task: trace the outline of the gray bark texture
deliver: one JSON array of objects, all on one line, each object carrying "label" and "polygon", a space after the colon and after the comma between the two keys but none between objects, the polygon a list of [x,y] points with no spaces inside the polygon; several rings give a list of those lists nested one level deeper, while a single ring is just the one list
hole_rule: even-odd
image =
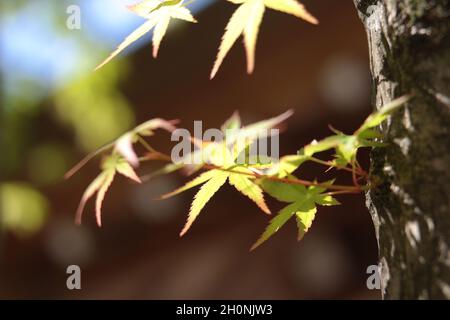
[{"label": "gray bark texture", "polygon": [[377,184],[367,195],[367,204],[373,219],[378,243],[382,290],[383,299],[450,299],[450,161],[450,8],[448,0],[354,0],[359,15],[367,32],[374,94],[373,105],[377,108],[404,94],[412,94],[413,98],[385,124],[381,128],[390,146],[374,150],[371,155],[373,181]]}]

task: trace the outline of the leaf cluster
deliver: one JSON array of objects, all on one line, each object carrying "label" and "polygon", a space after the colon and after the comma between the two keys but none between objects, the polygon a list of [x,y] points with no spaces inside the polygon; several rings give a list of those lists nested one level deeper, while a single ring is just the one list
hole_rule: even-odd
[{"label": "leaf cluster", "polygon": [[[295,0],[228,0],[228,1],[239,5],[226,26],[214,65],[210,75],[211,79],[215,77],[224,59],[234,44],[241,35],[243,36],[247,59],[247,71],[250,75],[254,71],[256,44],[259,31],[266,8],[293,15],[313,24],[318,24],[318,20],[307,11],[304,6]],[[127,6],[130,11],[147,20],[142,25],[135,30],[100,64],[95,68],[98,70],[109,62],[121,52],[140,38],[151,31],[153,31],[153,58],[157,57],[160,45],[168,29],[170,22],[175,19],[181,20],[193,23],[198,23],[186,6],[193,1],[175,0],[167,0],[163,1],[155,0],[145,0],[134,5]]]},{"label": "leaf cluster", "polygon": [[[239,115],[235,112],[220,128],[227,138],[222,141],[199,141],[191,136],[191,141],[197,148],[194,154],[201,153],[202,163],[194,165],[172,162],[172,158],[155,150],[145,139],[153,135],[155,130],[160,128],[172,132],[177,121],[168,121],[161,119],[152,119],[127,132],[112,143],[87,156],[67,174],[68,178],[95,155],[106,154],[101,162],[101,173],[93,180],[84,193],[77,212],[76,223],[81,223],[82,212],[87,201],[96,194],[96,214],[97,224],[101,227],[101,208],[106,193],[117,174],[124,176],[137,183],[162,174],[168,174],[181,169],[197,176],[175,191],[165,194],[161,198],[166,199],[193,188],[199,187],[190,207],[187,221],[180,234],[181,237],[189,230],[204,208],[220,188],[228,182],[237,191],[256,204],[263,213],[270,215],[271,211],[265,200],[265,194],[287,204],[269,223],[267,228],[252,247],[256,248],[277,232],[288,220],[295,217],[298,229],[298,240],[302,239],[312,225],[319,206],[332,206],[340,204],[335,196],[347,193],[359,193],[370,187],[370,177],[359,165],[357,159],[358,150],[362,148],[384,147],[381,134],[375,129],[393,112],[406,102],[410,97],[404,96],[392,102],[368,117],[358,130],[349,135],[334,129],[334,134],[319,141],[314,141],[300,149],[297,154],[283,156],[279,159],[266,158],[262,159],[248,157],[248,151],[251,145],[267,135],[268,129],[278,127],[293,114],[291,110],[279,116],[252,124],[243,127]],[[295,175],[306,161],[325,166],[329,169],[344,170],[352,174],[354,185],[337,185],[334,180],[321,182],[304,180]],[[170,162],[160,170],[144,178],[137,175],[135,170],[141,162],[154,160]],[[139,142],[146,150],[146,154],[139,157],[133,148]],[[317,155],[330,150],[334,151],[333,157],[328,160],[319,159]]]}]

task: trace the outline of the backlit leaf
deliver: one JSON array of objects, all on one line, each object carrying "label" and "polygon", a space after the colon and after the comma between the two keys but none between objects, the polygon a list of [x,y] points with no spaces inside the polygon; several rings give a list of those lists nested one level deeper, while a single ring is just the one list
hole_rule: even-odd
[{"label": "backlit leaf", "polygon": [[100,228],[102,226],[101,215],[101,211],[104,198],[106,193],[114,179],[116,171],[114,170],[109,170],[105,172],[105,177],[99,189],[98,189],[96,201],[96,218],[97,224]]},{"label": "backlit leaf", "polygon": [[[271,132],[270,130],[276,127],[293,115],[293,110],[289,110],[278,116],[248,125],[236,131],[228,136],[226,141],[228,145],[236,143],[238,141],[247,140],[250,142],[263,138],[270,136]],[[248,144],[243,146],[246,147]]]},{"label": "backlit leaf", "polygon": [[351,163],[355,160],[358,149],[360,146],[358,139],[354,136],[346,136],[336,148],[336,158],[338,158],[334,161],[337,161],[339,165],[343,166],[349,163]]},{"label": "backlit leaf", "polygon": [[237,130],[241,128],[241,120],[238,112],[236,110],[231,117],[225,121],[225,122],[221,127],[221,131],[226,134],[227,130]]},{"label": "backlit leaf", "polygon": [[315,206],[309,207],[306,206],[302,208],[297,209],[299,210],[294,214],[296,214],[296,218],[298,230],[298,241],[300,241],[304,236],[311,226],[317,212],[317,208]]},{"label": "backlit leaf", "polygon": [[171,17],[169,16],[163,16],[155,27],[153,37],[153,58],[157,58],[158,53],[161,42],[168,28],[170,21]]},{"label": "backlit leaf", "polygon": [[210,77],[211,79],[215,77],[224,59],[238,38],[243,34],[247,60],[247,73],[253,73],[255,61],[255,51],[258,34],[260,26],[264,13],[266,7],[296,16],[316,25],[318,21],[310,14],[306,11],[305,7],[294,0],[229,0],[229,1],[240,5],[230,19],[226,27]]},{"label": "backlit leaf", "polygon": [[154,28],[157,23],[157,22],[156,18],[152,18],[154,19],[149,20],[144,23],[129,35],[125,39],[118,47],[115,51],[110,54],[107,59],[106,59],[94,69],[98,70],[108,63],[126,48]]},{"label": "backlit leaf", "polygon": [[180,234],[181,237],[187,232],[203,208],[212,197],[220,188],[224,184],[228,178],[228,173],[224,172],[217,172],[214,176],[203,185],[195,196],[191,206],[189,214],[188,219],[183,229]]},{"label": "backlit leaf", "polygon": [[[263,190],[248,177],[242,174],[231,174],[229,178],[230,185],[231,184],[241,193],[249,198],[257,204],[261,209],[264,213],[270,214],[270,210],[267,206],[264,199]],[[252,172],[249,169],[248,172]]]},{"label": "backlit leaf", "polygon": [[264,179],[261,183],[261,186],[266,193],[275,198],[279,201],[286,202],[293,202],[297,201],[306,196],[307,190],[305,186],[301,185],[285,183],[277,181],[273,181],[268,179]]},{"label": "backlit leaf", "polygon": [[244,38],[244,45],[246,50],[247,64],[247,73],[250,74],[253,72],[255,64],[255,54],[257,38],[259,30],[263,17],[265,9],[264,3],[259,1],[255,1],[247,19],[247,23],[245,27],[243,32]]},{"label": "backlit leaf", "polygon": [[133,133],[132,132],[128,132],[120,137],[116,142],[115,145],[115,150],[125,158],[133,167],[137,167],[139,164],[139,160],[133,148],[134,139],[135,137]]},{"label": "backlit leaf", "polygon": [[256,243],[252,247],[251,251],[260,245],[276,232],[295,214],[299,231],[297,239],[301,240],[310,227],[317,211],[316,204],[327,206],[337,205],[339,202],[331,196],[323,193],[328,185],[332,185],[334,181],[325,182],[317,186],[311,186],[307,188],[302,185],[297,185],[264,179],[261,183],[262,188],[270,195],[280,201],[289,202],[293,202],[280,211],[278,215],[270,221],[268,226],[263,234]]},{"label": "backlit leaf", "polygon": [[162,199],[166,199],[179,194],[192,188],[202,184],[206,182],[219,173],[219,170],[211,170],[203,173],[189,182],[184,185],[184,186],[177,189],[169,193],[165,194],[160,198]]},{"label": "backlit leaf", "polygon": [[240,36],[245,28],[246,22],[246,18],[249,14],[251,8],[248,3],[243,3],[233,14],[229,21],[227,25],[220,45],[218,54],[211,73],[210,78],[214,78],[219,68],[227,54],[233,45]]},{"label": "backlit leaf", "polygon": [[176,129],[175,124],[179,121],[175,120],[169,121],[160,118],[156,118],[147,121],[139,125],[132,130],[122,135],[115,141],[104,146],[89,154],[84,158],[65,174],[64,178],[68,179],[93,158],[113,148],[120,154],[124,156],[134,167],[139,163],[138,158],[132,146],[136,141],[138,136],[147,136],[153,134],[153,130],[160,128],[170,132]]},{"label": "backlit leaf", "polygon": [[139,3],[132,5],[127,6],[129,10],[143,17],[147,16],[153,12],[163,7],[176,5],[183,1],[184,0],[167,0],[159,1],[161,0],[157,1],[143,1]]},{"label": "backlit leaf", "polygon": [[174,18],[186,21],[188,22],[197,23],[197,21],[193,16],[189,10],[185,7],[178,7],[177,9],[172,11],[171,14],[172,18]]},{"label": "backlit leaf", "polygon": [[146,0],[135,5],[127,7],[133,12],[142,17],[148,20],[130,34],[107,59],[97,66],[95,70],[99,69],[105,65],[126,48],[154,28],[153,41],[153,56],[156,58],[161,42],[166,32],[171,19],[173,18],[196,23],[196,21],[188,9],[182,6],[183,1],[167,1],[163,3],[157,0]]},{"label": "backlit leaf", "polygon": [[84,208],[87,202],[100,188],[105,180],[106,176],[106,172],[101,172],[90,184],[85,191],[80,202],[76,215],[76,224],[81,224],[82,216]]},{"label": "backlit leaf", "polygon": [[141,181],[129,163],[121,156],[117,154],[113,154],[103,159],[101,167],[102,171],[90,184],[85,191],[79,205],[76,216],[76,224],[81,224],[82,215],[86,202],[97,192],[95,213],[98,226],[101,226],[101,210],[105,195],[114,179],[116,172],[136,182],[140,183]]},{"label": "backlit leaf", "polygon": [[271,9],[280,11],[289,14],[293,15],[297,17],[305,20],[313,24],[318,24],[318,20],[307,11],[303,5],[299,3],[295,0],[264,0],[265,6]]},{"label": "backlit leaf", "polygon": [[315,197],[315,202],[320,205],[325,206],[329,206],[340,205],[340,203],[333,197],[329,195],[322,195]]},{"label": "backlit leaf", "polygon": [[280,229],[295,213],[299,207],[299,203],[292,203],[284,208],[270,221],[268,226],[260,237],[253,245],[250,250],[254,250],[268,239]]},{"label": "backlit leaf", "polygon": [[141,181],[132,167],[129,163],[125,161],[122,161],[117,164],[116,169],[118,173],[138,183],[141,183]]},{"label": "backlit leaf", "polygon": [[347,136],[345,135],[334,135],[323,139],[323,140],[319,141],[313,140],[310,144],[306,146],[301,150],[301,154],[308,156],[311,156],[317,153],[318,153],[332,149],[336,148],[338,145],[342,143]]},{"label": "backlit leaf", "polygon": [[379,111],[375,112],[368,117],[360,128],[356,132],[356,134],[360,134],[366,130],[377,126],[383,122],[391,114],[401,106],[411,99],[411,95],[406,95],[396,99],[389,103],[383,106]]},{"label": "backlit leaf", "polygon": [[274,168],[276,172],[275,174],[280,178],[283,178],[291,174],[298,169],[298,167],[302,165],[305,161],[307,161],[310,157],[303,155],[289,155],[281,158]]},{"label": "backlit leaf", "polygon": [[156,129],[163,129],[171,133],[172,132],[176,129],[175,124],[177,124],[179,120],[170,120],[170,121],[160,118],[155,118],[150,120],[149,120],[137,126],[133,131],[135,133],[141,135],[145,135],[152,131]]}]

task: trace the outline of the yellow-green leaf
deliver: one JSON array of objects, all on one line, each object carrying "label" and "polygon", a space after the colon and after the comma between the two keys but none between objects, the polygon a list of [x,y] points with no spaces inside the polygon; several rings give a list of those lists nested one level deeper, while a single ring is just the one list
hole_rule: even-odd
[{"label": "yellow-green leaf", "polygon": [[164,16],[163,16],[155,27],[153,37],[153,58],[157,58],[158,53],[161,42],[168,28],[170,21],[171,17],[168,15]]},{"label": "yellow-green leaf", "polygon": [[227,119],[221,127],[221,131],[224,133],[228,132],[226,131],[229,130],[237,130],[241,128],[241,121],[239,113],[236,110],[229,119]]},{"label": "yellow-green leaf", "polygon": [[[145,14],[149,14],[163,7],[167,6],[171,6],[176,5],[183,1],[184,0],[166,0],[162,2],[155,7],[154,4],[151,5],[150,8],[152,8],[150,11],[148,5],[146,9],[145,3],[141,9],[136,9],[137,5],[131,6],[129,6],[132,10],[139,11],[137,12],[142,11],[142,13],[145,17]],[[143,10],[148,10],[147,13]],[[152,2],[152,4],[155,1],[149,1]]]},{"label": "yellow-green leaf", "polygon": [[160,2],[162,1],[154,0],[145,0],[135,4],[129,5],[127,5],[127,9],[136,14],[144,18],[146,18],[152,13],[162,7],[163,3]]},{"label": "yellow-green leaf", "polygon": [[139,163],[138,158],[132,146],[136,141],[138,135],[143,136],[151,135],[153,130],[160,128],[170,132],[176,129],[175,124],[179,121],[177,120],[168,121],[160,118],[156,118],[147,121],[139,125],[132,130],[125,133],[113,142],[108,144],[89,154],[85,157],[63,176],[68,179],[92,159],[100,154],[113,148],[127,160],[131,164],[136,167]]},{"label": "yellow-green leaf", "polygon": [[234,12],[227,25],[220,45],[216,60],[213,67],[210,77],[211,79],[214,78],[219,68],[227,54],[233,45],[240,36],[244,30],[246,24],[247,18],[250,12],[251,7],[249,6],[249,2],[245,2]]},{"label": "yellow-green leaf", "polygon": [[263,233],[257,241],[253,245],[250,250],[254,250],[268,239],[280,229],[295,213],[300,204],[296,203],[292,203],[284,208],[272,219],[267,227]]},{"label": "yellow-green leaf", "polygon": [[265,179],[260,182],[262,189],[271,196],[282,202],[295,202],[300,200],[305,197],[306,197],[307,193],[307,189],[302,185],[292,184],[275,181]]},{"label": "yellow-green leaf", "polygon": [[180,7],[177,7],[177,9],[172,11],[171,13],[171,17],[174,18],[181,20],[182,20],[193,23],[197,23],[197,21],[186,7]]},{"label": "yellow-green leaf", "polygon": [[[293,115],[293,110],[289,110],[278,116],[261,121],[245,126],[239,130],[237,130],[232,134],[227,137],[227,144],[233,144],[242,140],[247,140],[250,142],[254,141],[257,139],[265,138],[271,134],[270,129],[274,128],[282,123],[286,120]],[[244,148],[248,145],[244,144],[243,146]]]},{"label": "yellow-green leaf", "polygon": [[329,206],[340,205],[340,203],[333,197],[329,195],[318,195],[320,196],[316,196],[314,200],[317,204],[324,206]]},{"label": "yellow-green leaf", "polygon": [[349,163],[352,163],[355,159],[358,149],[360,146],[359,142],[356,136],[346,136],[342,141],[336,148],[336,160],[339,165],[345,165]]},{"label": "yellow-green leaf", "polygon": [[339,134],[337,135],[329,136],[329,137],[322,139],[324,140],[318,141],[314,140],[308,145],[303,148],[300,153],[306,156],[311,156],[315,154],[315,153],[319,153],[330,149],[334,149],[346,139],[347,135]]},{"label": "yellow-green leaf", "polygon": [[151,132],[156,129],[163,129],[169,132],[173,132],[176,128],[175,126],[178,122],[178,120],[170,120],[170,121],[160,118],[155,118],[150,120],[149,120],[139,125],[134,129],[132,131],[137,134],[141,135],[145,135],[149,132]]},{"label": "yellow-green leaf", "polygon": [[138,183],[141,183],[141,181],[134,170],[128,162],[124,161],[120,161],[117,165],[116,168],[117,172],[122,175]]},{"label": "yellow-green leaf", "polygon": [[181,237],[187,232],[203,208],[212,197],[220,188],[226,181],[228,177],[228,173],[219,171],[215,173],[215,175],[203,185],[195,196],[191,206],[189,214],[188,219],[183,229],[180,234]]},{"label": "yellow-green leaf", "polygon": [[83,211],[85,206],[87,202],[99,189],[102,185],[105,180],[106,176],[106,172],[101,172],[89,185],[85,191],[78,207],[75,220],[77,225],[81,224]]},{"label": "yellow-green leaf", "polygon": [[[262,211],[270,215],[270,210],[267,206],[264,199],[263,190],[248,177],[242,174],[231,174],[229,178],[230,184],[234,186],[237,190],[255,202]],[[249,169],[248,172],[252,172]]]},{"label": "yellow-green leaf", "polygon": [[108,63],[121,52],[130,45],[136,41],[148,32],[156,25],[157,21],[155,18],[145,22],[128,36],[125,39],[118,47],[115,51],[114,51],[100,64],[95,68],[95,72],[101,68]]},{"label": "yellow-green leaf", "polygon": [[114,178],[116,171],[112,170],[109,170],[105,172],[105,177],[99,189],[98,189],[96,201],[96,218],[97,224],[100,228],[102,226],[101,215],[101,210],[103,202],[105,195],[111,184],[114,179]]},{"label": "yellow-green leaf", "polygon": [[301,165],[310,158],[310,157],[303,155],[289,155],[281,158],[278,163],[274,166],[276,173],[279,178],[283,178],[291,174],[298,169],[299,166]]},{"label": "yellow-green leaf", "polygon": [[156,59],[160,44],[166,32],[171,19],[174,18],[195,23],[196,21],[188,9],[182,6],[184,1],[167,2],[164,6],[159,0],[147,0],[132,6],[127,7],[134,13],[147,19],[147,21],[130,34],[107,59],[97,66],[95,70],[99,69],[109,62],[122,51],[140,38],[154,28],[155,28],[153,36],[153,55]]},{"label": "yellow-green leaf", "polygon": [[169,193],[165,194],[161,196],[161,199],[166,199],[179,194],[185,191],[197,186],[206,182],[212,178],[217,174],[219,173],[219,170],[209,170],[211,171],[206,171],[187,183],[183,186]]},{"label": "yellow-green leaf", "polygon": [[318,20],[307,11],[304,6],[295,0],[264,0],[265,6],[271,9],[279,11],[296,16],[297,17],[305,20],[313,24],[318,24]]},{"label": "yellow-green leaf", "polygon": [[331,196],[326,194],[321,194],[327,189],[323,186],[332,185],[333,181],[325,182],[318,186],[311,186],[307,188],[302,185],[295,185],[286,183],[271,181],[266,179],[261,182],[261,185],[266,192],[280,201],[289,202],[293,202],[279,212],[276,217],[270,221],[269,225],[263,234],[253,246],[252,250],[264,242],[289,220],[290,217],[295,214],[299,231],[297,239],[301,240],[310,227],[317,211],[316,204],[327,206],[337,205],[339,202]]},{"label": "yellow-green leaf", "polygon": [[117,154],[112,154],[104,159],[101,165],[102,171],[90,184],[85,191],[80,202],[76,215],[76,223],[81,224],[82,215],[86,202],[97,192],[96,205],[96,216],[97,224],[101,227],[101,208],[106,193],[114,179],[116,172],[130,179],[140,183],[141,181],[129,163],[121,156]]},{"label": "yellow-green leaf", "polygon": [[263,17],[265,9],[263,2],[259,1],[255,1],[252,7],[251,11],[248,16],[248,20],[243,32],[244,38],[244,45],[246,50],[247,64],[247,73],[249,74],[253,73],[254,68],[255,64],[255,56],[256,44],[259,30]]},{"label": "yellow-green leaf", "polygon": [[298,241],[300,241],[304,236],[311,226],[316,214],[317,210],[316,206],[311,207],[305,206],[302,211],[300,207],[300,209],[294,214],[296,214],[296,218],[298,230]]},{"label": "yellow-green leaf", "polygon": [[358,135],[366,130],[377,126],[383,122],[390,114],[396,110],[401,106],[411,99],[411,95],[406,95],[396,99],[385,105],[379,110],[371,114],[365,121],[361,127],[357,130],[355,134]]},{"label": "yellow-green leaf", "polygon": [[283,12],[294,15],[314,24],[317,24],[317,20],[305,10],[304,6],[293,0],[229,0],[229,1],[240,5],[230,19],[226,27],[210,77],[211,79],[215,77],[224,59],[238,38],[243,34],[247,60],[247,73],[251,74],[253,72],[255,63],[255,52],[257,39],[260,26],[266,7]]}]

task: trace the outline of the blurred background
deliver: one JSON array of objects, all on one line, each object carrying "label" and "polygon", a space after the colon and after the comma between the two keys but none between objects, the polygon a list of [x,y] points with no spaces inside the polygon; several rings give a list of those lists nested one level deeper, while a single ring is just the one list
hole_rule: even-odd
[{"label": "blurred background", "polygon": [[[319,209],[313,228],[301,242],[297,244],[295,223],[289,223],[259,249],[249,254],[249,248],[265,228],[268,221],[255,205],[228,187],[224,187],[209,204],[188,234],[180,239],[178,235],[185,221],[194,190],[165,201],[151,200],[181,185],[187,178],[177,174],[159,178],[138,187],[119,177],[113,185],[104,203],[103,228],[96,228],[92,202],[86,207],[83,227],[74,226],[74,215],[84,189],[98,172],[99,158],[93,161],[70,180],[63,181],[63,174],[87,153],[114,139],[140,122],[156,117],[182,120],[181,126],[191,130],[194,120],[203,120],[204,127],[216,128],[237,109],[246,123],[273,117],[293,107],[295,114],[287,123],[289,129],[280,136],[281,154],[293,153],[313,139],[329,135],[328,123],[350,134],[370,112],[370,73],[365,34],[351,1],[304,0],[304,4],[321,22],[316,27],[289,15],[267,10],[262,26],[256,53],[256,69],[252,77],[245,74],[245,54],[240,40],[235,44],[214,81],[208,79],[224,27],[236,6],[226,1],[198,0],[190,5],[200,23],[195,25],[183,22],[171,24],[156,61],[151,56],[150,33],[98,72],[92,71],[142,20],[124,8],[133,0],[38,0],[18,1],[0,0],[0,106],[0,298],[129,299],[283,299],[324,298],[379,299],[379,292],[366,289],[367,266],[377,263],[376,241],[369,213],[365,208],[363,195],[341,196],[342,206]],[[69,291],[66,287],[66,267],[73,264],[82,268],[82,290]],[[69,30],[66,26],[67,8],[75,3],[81,10],[81,30]],[[305,166],[300,175],[305,178],[326,177],[322,167]],[[162,149],[170,150],[168,133],[159,133],[151,142]],[[158,167],[154,164],[139,169],[145,175]],[[273,212],[281,208],[279,203],[268,200]],[[369,164],[363,154],[362,163]]]}]

